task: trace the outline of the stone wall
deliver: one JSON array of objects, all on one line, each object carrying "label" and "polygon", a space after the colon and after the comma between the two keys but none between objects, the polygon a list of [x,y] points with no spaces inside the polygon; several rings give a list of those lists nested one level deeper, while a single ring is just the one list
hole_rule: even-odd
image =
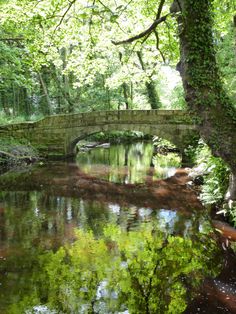
[{"label": "stone wall", "polygon": [[187,112],[179,110],[123,110],[121,111],[106,111],[86,113],[48,116],[36,122],[29,122],[0,126],[0,136],[6,138],[12,137],[18,139],[24,138],[37,148],[42,156],[47,157],[60,157],[73,155],[76,142],[81,139],[91,134],[103,131],[124,131],[128,130],[141,131],[147,134],[156,135],[172,142],[181,149],[186,146],[187,141],[198,134],[196,126]]}]

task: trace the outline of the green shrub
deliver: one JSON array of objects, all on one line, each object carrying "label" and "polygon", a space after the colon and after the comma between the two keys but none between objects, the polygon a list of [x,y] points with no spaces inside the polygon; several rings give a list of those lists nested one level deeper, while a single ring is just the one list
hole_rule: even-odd
[{"label": "green shrub", "polygon": [[[228,187],[229,181],[229,176],[230,172],[228,167],[222,159],[213,156],[208,146],[201,140],[198,147],[195,152],[191,147],[189,153],[192,157],[197,168],[200,166],[203,171],[204,179],[204,183],[202,186],[200,197],[201,200],[204,205],[218,205],[222,206],[224,202],[224,197],[226,193]],[[226,204],[218,213],[224,214],[235,227],[236,225],[236,208],[235,204]]]},{"label": "green shrub", "polygon": [[225,163],[224,163],[222,159],[214,157],[211,154],[210,156],[206,156],[206,160],[205,161],[207,174],[205,176],[204,184],[203,184],[201,193],[200,198],[204,204],[219,204],[223,202],[226,191],[228,186],[229,170]]}]

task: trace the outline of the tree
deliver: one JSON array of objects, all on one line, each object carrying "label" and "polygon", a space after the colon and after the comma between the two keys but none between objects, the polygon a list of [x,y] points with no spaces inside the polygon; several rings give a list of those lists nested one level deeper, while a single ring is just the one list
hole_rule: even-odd
[{"label": "tree", "polygon": [[180,41],[180,60],[177,67],[181,75],[185,92],[185,98],[188,104],[188,108],[195,117],[198,129],[201,136],[210,147],[214,155],[220,157],[229,165],[231,172],[229,187],[226,197],[229,200],[236,200],[236,134],[235,130],[236,122],[236,109],[226,92],[222,83],[216,59],[216,40],[213,36],[213,0],[203,0],[199,1],[191,0],[174,0],[170,8],[170,14],[160,16],[165,0],[159,2],[158,12],[156,19],[150,27],[137,35],[124,40],[113,43],[117,45],[131,43],[146,36],[150,36],[151,33],[157,32],[156,28],[162,23],[171,15],[176,17],[178,24],[178,34]]},{"label": "tree", "polygon": [[[147,92],[150,104],[152,109],[157,109],[161,107],[160,99],[159,98],[156,89],[155,83],[152,79],[152,75],[149,76],[149,81],[146,81],[145,85],[146,85]],[[145,64],[144,64],[142,51],[137,51],[137,55],[143,71],[145,72],[146,70]]]},{"label": "tree", "polygon": [[174,1],[170,12],[178,13],[177,18],[179,27],[180,49],[181,59],[178,66],[183,82],[188,107],[198,120],[198,128],[201,136],[210,147],[214,155],[222,158],[229,166],[231,170],[231,174],[229,188],[227,194],[228,199],[236,200],[236,134],[235,130],[236,124],[236,110],[224,89],[219,73],[216,57],[215,47],[213,35],[213,25],[212,0],[200,0],[196,1],[189,0]]}]

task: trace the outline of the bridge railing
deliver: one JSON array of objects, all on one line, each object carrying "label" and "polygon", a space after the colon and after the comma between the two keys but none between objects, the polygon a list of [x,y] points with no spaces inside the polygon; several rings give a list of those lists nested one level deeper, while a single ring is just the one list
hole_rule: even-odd
[{"label": "bridge railing", "polygon": [[71,114],[62,115],[48,116],[34,123],[39,127],[58,128],[65,128],[69,127],[82,126],[95,125],[107,123],[118,123],[122,122],[127,123],[127,122],[140,124],[143,123],[148,123],[175,124],[193,124],[191,117],[187,112],[179,110],[123,110],[119,111],[102,111],[85,113]]}]

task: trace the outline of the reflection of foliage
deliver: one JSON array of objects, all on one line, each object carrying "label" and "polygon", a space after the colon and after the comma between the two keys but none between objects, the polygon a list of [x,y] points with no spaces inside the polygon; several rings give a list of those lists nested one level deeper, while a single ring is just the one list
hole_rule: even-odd
[{"label": "reflection of foliage", "polygon": [[174,153],[169,153],[166,155],[158,154],[153,158],[154,160],[154,164],[157,169],[163,168],[180,167],[181,163],[181,158],[178,154]]},{"label": "reflection of foliage", "polygon": [[[87,154],[82,153],[77,155],[77,161],[81,169],[86,173],[101,177],[109,181],[123,183],[141,183],[145,181],[145,175],[149,168],[152,159],[153,147],[151,143],[142,142],[138,142],[130,145],[112,145],[109,149],[97,148],[92,150]],[[100,170],[96,168],[96,164],[103,165],[101,174],[96,172]],[[127,166],[130,170],[128,172]]]},{"label": "reflection of foliage", "polygon": [[185,310],[187,302],[187,289],[192,291],[189,295],[190,299],[205,276],[216,276],[219,271],[216,246],[213,240],[201,233],[195,240],[178,236],[170,236],[166,237],[159,231],[157,226],[149,224],[144,224],[139,231],[133,231],[129,233],[122,231],[120,227],[109,225],[104,229],[104,239],[96,239],[92,233],[79,230],[77,234],[78,238],[72,246],[62,247],[56,253],[50,252],[41,257],[40,262],[42,270],[37,282],[39,291],[46,284],[46,291],[40,299],[35,293],[21,301],[18,308],[34,306],[44,303],[49,308],[58,312],[69,313],[111,313],[128,309],[129,313],[181,313]]},{"label": "reflection of foliage", "polygon": [[214,244],[209,239],[208,254],[200,243],[179,237],[169,236],[166,240],[163,235],[150,225],[144,225],[141,231],[122,234],[115,228],[112,232],[109,226],[107,233],[113,241],[117,241],[118,250],[120,254],[121,260],[117,263],[126,262],[126,267],[121,268],[118,263],[112,274],[112,285],[116,284],[119,288],[122,303],[126,303],[131,313],[137,313],[138,309],[142,313],[174,313],[182,313],[186,306],[186,287],[194,288],[199,284],[203,276],[210,273],[208,261],[209,257],[214,251]]},{"label": "reflection of foliage", "polygon": [[[79,166],[84,172],[94,176],[102,178],[112,182],[127,183],[144,183],[147,175],[150,175],[150,166],[155,166],[155,171],[151,174],[155,180],[156,179],[165,178],[174,174],[175,167],[179,167],[181,164],[181,159],[177,154],[169,153],[165,156],[159,155],[154,156],[152,143],[148,142],[139,142],[129,145],[120,144],[116,145],[111,145],[110,149],[102,148],[97,148],[93,149],[87,153],[79,153],[77,156],[77,162]],[[163,141],[163,143],[167,143],[167,141]]]}]

